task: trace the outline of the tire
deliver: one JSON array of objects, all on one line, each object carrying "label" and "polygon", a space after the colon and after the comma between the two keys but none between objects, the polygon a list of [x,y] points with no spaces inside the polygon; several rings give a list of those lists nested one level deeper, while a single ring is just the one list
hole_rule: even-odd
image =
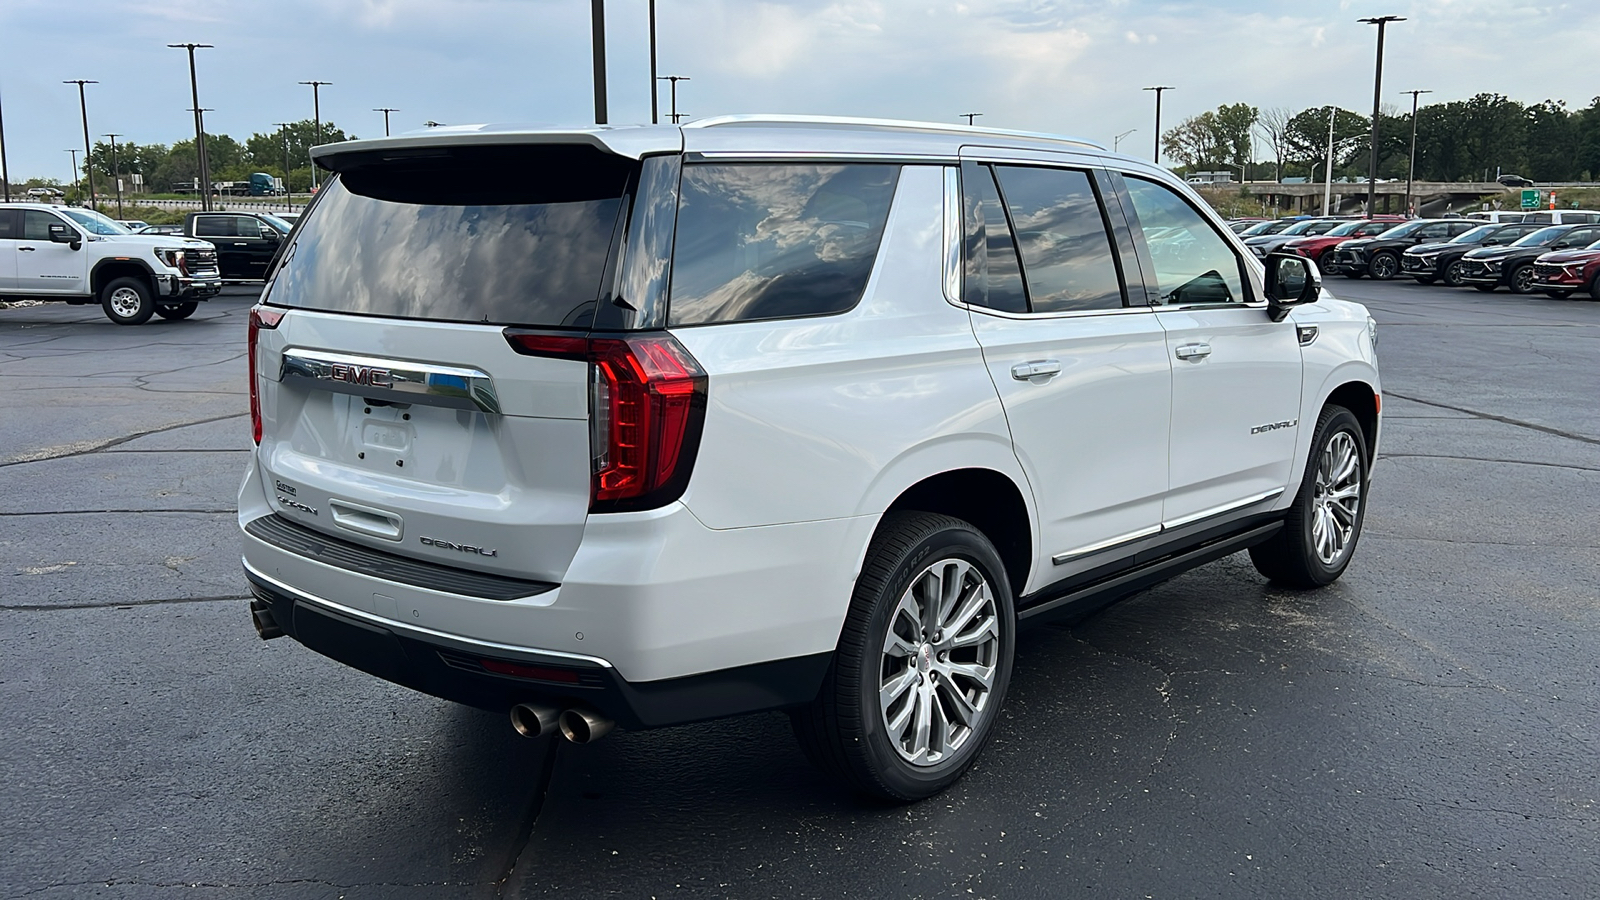
[{"label": "tire", "polygon": [[[978,756],[999,715],[1011,674],[1016,626],[1011,591],[1002,562],[990,541],[970,524],[941,514],[909,512],[887,514],[871,542],[827,677],[815,701],[790,713],[793,729],[807,757],[822,770],[858,791],[892,801],[915,801],[935,794],[957,781]],[[964,614],[966,619],[954,625],[955,634],[926,634],[930,578],[938,598],[941,583],[960,584],[961,592],[934,624],[948,627]],[[879,701],[884,688],[896,690],[887,703]],[[957,722],[956,710],[966,710],[967,723]],[[938,649],[958,640],[963,646]]]},{"label": "tire", "polygon": [[1507,282],[1510,289],[1514,294],[1527,294],[1533,290],[1533,273],[1532,266],[1525,264],[1514,269],[1510,272]]},{"label": "tire", "polygon": [[1368,273],[1374,280],[1385,281],[1393,278],[1400,272],[1400,261],[1393,253],[1385,252],[1379,252],[1368,263]]},{"label": "tire", "polygon": [[1480,292],[1491,293],[1495,291],[1498,285],[1490,284],[1474,284],[1473,287]]},{"label": "tire", "polygon": [[1462,272],[1462,264],[1459,259],[1446,266],[1441,276],[1445,285],[1452,287],[1459,287],[1463,285]]},{"label": "tire", "polygon": [[1563,290],[1546,290],[1542,293],[1551,298],[1557,300],[1566,300],[1572,295],[1573,291]]},{"label": "tire", "polygon": [[1600,270],[1596,274],[1590,281],[1587,290],[1591,300],[1600,300]]},{"label": "tire", "polygon": [[[1322,410],[1313,439],[1312,450],[1299,490],[1285,518],[1283,528],[1269,540],[1250,549],[1251,560],[1260,573],[1276,583],[1295,588],[1309,589],[1328,585],[1341,576],[1353,556],[1361,531],[1367,506],[1369,459],[1359,420],[1345,407],[1330,405]],[[1353,471],[1346,470],[1353,460]]]},{"label": "tire", "polygon": [[189,318],[198,308],[198,300],[172,304],[162,304],[157,306],[156,314],[169,321],[179,321]]},{"label": "tire", "polygon": [[118,325],[140,325],[149,320],[156,310],[149,286],[141,280],[125,277],[112,280],[101,290],[101,304],[106,317]]}]

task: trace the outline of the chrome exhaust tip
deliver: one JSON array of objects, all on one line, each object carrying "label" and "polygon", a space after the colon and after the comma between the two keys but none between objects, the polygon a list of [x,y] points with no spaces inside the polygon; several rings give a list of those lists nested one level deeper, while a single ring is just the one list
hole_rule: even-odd
[{"label": "chrome exhaust tip", "polygon": [[612,720],[591,711],[580,709],[568,709],[559,715],[559,725],[561,732],[566,739],[577,744],[585,744],[598,740],[610,732],[614,725]]},{"label": "chrome exhaust tip", "polygon": [[270,640],[284,636],[285,633],[274,617],[270,603],[259,597],[252,597],[249,607],[255,629],[262,640]]},{"label": "chrome exhaust tip", "polygon": [[539,738],[552,733],[556,728],[558,719],[562,714],[554,708],[525,704],[519,704],[511,708],[510,715],[513,728],[521,735],[528,738]]}]

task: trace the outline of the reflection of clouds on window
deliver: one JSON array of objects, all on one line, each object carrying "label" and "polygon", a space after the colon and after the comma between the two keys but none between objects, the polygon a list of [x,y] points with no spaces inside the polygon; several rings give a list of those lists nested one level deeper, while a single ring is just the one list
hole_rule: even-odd
[{"label": "reflection of clouds on window", "polygon": [[596,300],[620,200],[612,199],[521,205],[447,206],[391,202],[353,194],[335,182],[307,220],[273,290],[273,302],[320,309],[411,318],[535,325],[572,324],[574,317]]},{"label": "reflection of clouds on window", "polygon": [[674,325],[825,314],[850,309],[858,301],[871,271],[883,232],[899,169],[889,165],[820,165],[708,164],[684,166],[671,285],[671,321]]},{"label": "reflection of clouds on window", "polygon": [[1023,262],[1033,311],[1041,312],[1094,309],[1114,309],[1123,307],[1123,295],[1104,219],[1086,172],[1032,167],[999,166],[997,170],[1010,212]]}]

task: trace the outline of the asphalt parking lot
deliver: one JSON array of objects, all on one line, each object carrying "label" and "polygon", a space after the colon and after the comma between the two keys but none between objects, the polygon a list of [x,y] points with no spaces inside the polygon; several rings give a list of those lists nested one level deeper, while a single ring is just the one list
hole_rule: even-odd
[{"label": "asphalt parking lot", "polygon": [[1080,623],[1042,627],[1024,636],[1004,720],[980,764],[949,793],[912,807],[882,807],[841,792],[806,764],[779,713],[611,738],[586,747],[526,741],[505,720],[381,683],[287,641],[260,642],[249,625],[232,514],[249,442],[243,338],[250,291],[233,288],[187,321],[121,329],[88,305],[0,310],[0,895],[11,897],[849,897],[1600,897],[1600,516],[1600,303],[1331,278],[1333,291],[1368,303],[1380,322],[1386,425],[1364,539],[1345,579],[1322,592],[1292,593],[1268,587],[1241,555],[1198,569]]}]

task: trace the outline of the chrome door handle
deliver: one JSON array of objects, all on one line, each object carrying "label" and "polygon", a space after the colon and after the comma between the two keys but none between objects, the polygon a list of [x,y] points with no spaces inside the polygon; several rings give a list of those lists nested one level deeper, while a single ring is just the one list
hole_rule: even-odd
[{"label": "chrome door handle", "polygon": [[1202,359],[1210,355],[1212,348],[1208,343],[1201,342],[1182,345],[1175,348],[1175,354],[1178,359],[1189,360],[1197,360]]},{"label": "chrome door handle", "polygon": [[245,242],[235,242],[232,246],[239,247],[245,247],[250,246]]},{"label": "chrome door handle", "polygon": [[1016,364],[1011,369],[1011,375],[1015,380],[1025,381],[1035,377],[1055,375],[1061,373],[1061,365],[1059,361],[1053,360],[1039,360]]},{"label": "chrome door handle", "polygon": [[29,246],[23,246],[18,248],[19,252],[35,252],[37,248]]}]

